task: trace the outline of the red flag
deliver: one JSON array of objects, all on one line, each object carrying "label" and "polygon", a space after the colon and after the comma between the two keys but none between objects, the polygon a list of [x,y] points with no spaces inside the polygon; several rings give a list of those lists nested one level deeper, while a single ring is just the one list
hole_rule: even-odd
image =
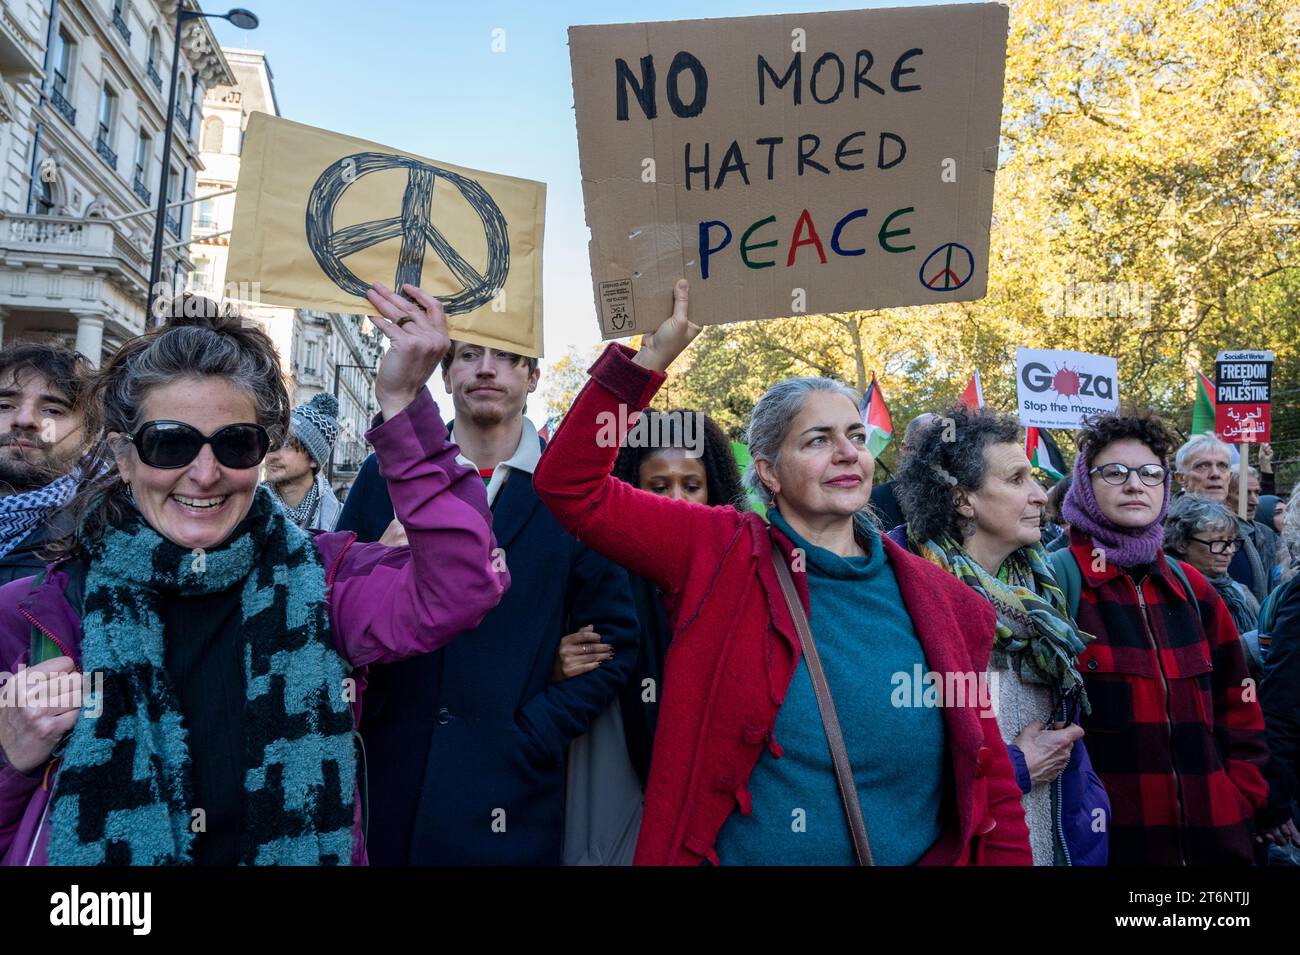
[{"label": "red flag", "polygon": [[969,409],[974,410],[984,407],[984,401],[979,373],[976,369],[965,389],[957,400]]}]

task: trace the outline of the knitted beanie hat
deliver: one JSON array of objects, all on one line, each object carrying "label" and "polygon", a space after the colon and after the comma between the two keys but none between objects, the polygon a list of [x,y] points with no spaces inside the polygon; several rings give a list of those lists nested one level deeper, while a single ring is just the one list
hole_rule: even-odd
[{"label": "knitted beanie hat", "polygon": [[310,455],[320,467],[326,468],[332,446],[337,438],[339,427],[337,418],[339,406],[336,398],[331,394],[323,392],[317,394],[306,404],[294,408],[291,414],[291,432],[304,446]]}]

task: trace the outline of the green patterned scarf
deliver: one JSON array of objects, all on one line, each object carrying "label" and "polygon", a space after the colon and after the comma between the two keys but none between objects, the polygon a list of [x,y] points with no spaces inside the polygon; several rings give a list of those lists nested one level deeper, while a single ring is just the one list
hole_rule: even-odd
[{"label": "green patterned scarf", "polygon": [[259,486],[249,515],[233,538],[212,551],[188,551],[161,537],[137,513],[87,546],[89,562],[85,588],[82,651],[84,673],[103,673],[102,712],[92,718],[86,706],[70,735],[53,796],[48,857],[52,865],[190,864],[193,849],[191,759],[177,696],[166,671],[160,608],[171,592],[213,593],[239,587],[244,647],[245,719],[245,812],[240,851],[242,865],[351,864],[356,773],[352,713],[344,694],[345,664],[336,651],[327,610],[324,568],[309,534],[295,526],[265,488]]},{"label": "green patterned scarf", "polygon": [[1065,595],[1057,585],[1042,544],[1020,548],[1005,561],[997,577],[990,574],[959,544],[948,535],[919,544],[909,533],[908,544],[913,551],[944,569],[988,599],[997,613],[995,647],[1008,658],[1018,674],[1027,666],[1042,679],[1066,694],[1077,692],[1083,712],[1090,713],[1091,709],[1081,676],[1076,667],[1077,657],[1094,638],[1078,629],[1070,618]]}]

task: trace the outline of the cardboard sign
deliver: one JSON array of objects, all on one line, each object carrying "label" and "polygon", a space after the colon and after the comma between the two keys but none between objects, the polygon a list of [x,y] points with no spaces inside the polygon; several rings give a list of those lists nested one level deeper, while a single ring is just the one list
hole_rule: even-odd
[{"label": "cardboard sign", "polygon": [[604,339],[651,332],[670,313],[673,283],[683,275],[691,281],[691,319],[704,324],[976,299],[985,295],[1008,20],[1005,4],[976,4],[570,28],[569,35],[582,177],[599,324]]},{"label": "cardboard sign", "polygon": [[376,314],[363,295],[376,280],[397,290],[403,282],[418,285],[444,301],[452,338],[540,358],[542,347],[541,279],[545,186],[536,182],[465,169],[258,112],[250,116],[243,147],[226,280],[259,284],[262,302],[332,312]]},{"label": "cardboard sign", "polygon": [[1071,351],[1029,349],[1017,347],[1017,400],[1019,421],[1027,427],[1079,429],[1087,417],[1117,412],[1119,406],[1117,364],[1115,358]]},{"label": "cardboard sign", "polygon": [[1274,358],[1273,351],[1221,351],[1216,358],[1216,396],[1215,433],[1220,439],[1231,444],[1263,443],[1271,441],[1271,376]]}]

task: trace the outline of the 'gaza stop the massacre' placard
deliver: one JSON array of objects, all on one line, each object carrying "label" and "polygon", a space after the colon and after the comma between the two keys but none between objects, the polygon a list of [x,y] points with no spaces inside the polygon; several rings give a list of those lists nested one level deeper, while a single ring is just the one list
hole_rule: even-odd
[{"label": "'gaza stop the massacre' placard", "polygon": [[978,299],[986,293],[989,231],[998,145],[1008,14],[1003,4],[977,4],[570,28],[569,34],[581,165],[598,315],[603,338],[616,338],[652,331],[669,312],[672,284],[682,275],[691,281],[691,318],[706,324],[872,308]]}]

